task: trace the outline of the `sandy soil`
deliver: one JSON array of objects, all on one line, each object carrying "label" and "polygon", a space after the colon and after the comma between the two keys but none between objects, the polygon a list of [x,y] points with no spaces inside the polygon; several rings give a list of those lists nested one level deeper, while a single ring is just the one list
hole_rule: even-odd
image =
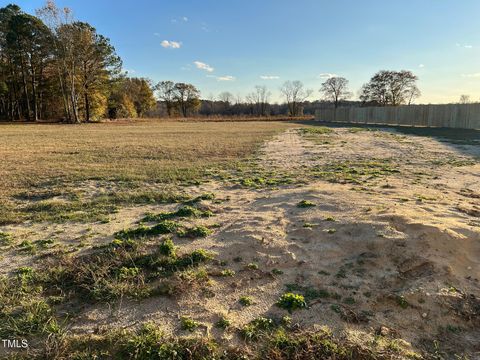
[{"label": "sandy soil", "polygon": [[[300,135],[297,130],[288,130],[262,147],[259,161],[262,168],[302,175],[306,170],[334,162],[390,159],[399,172],[371,179],[363,184],[333,183],[318,179],[305,185],[295,185],[270,189],[249,189],[212,182],[189,189],[191,193],[213,192],[221,202],[204,203],[217,215],[203,222],[221,224],[214,234],[203,240],[175,240],[184,252],[201,247],[212,251],[237,274],[232,278],[215,277],[208,288],[186,293],[178,298],[159,297],[140,301],[124,300],[115,306],[105,305],[84,308],[72,322],[71,330],[75,332],[92,332],[103,326],[132,326],[145,321],[156,321],[168,331],[180,333],[178,317],[187,314],[204,325],[197,331],[229,339],[234,343],[240,341],[233,331],[222,333],[213,326],[221,314],[226,314],[237,328],[259,316],[287,314],[274,305],[279,296],[285,292],[287,284],[325,290],[342,298],[320,298],[311,302],[309,308],[292,313],[293,321],[306,328],[327,325],[339,333],[373,332],[385,325],[393,335],[412,343],[415,348],[421,347],[425,339],[441,336],[444,348],[460,349],[472,355],[480,353],[480,185],[480,146],[459,146],[424,137],[407,136],[385,131],[351,133],[348,129],[338,128],[324,142]],[[131,226],[146,212],[172,209],[172,206],[146,206],[123,209],[107,224],[26,224],[4,227],[0,230],[15,233],[17,239],[41,239],[52,237],[75,246],[111,242],[114,231]],[[31,256],[12,251],[0,257],[0,272],[6,272],[31,262]],[[251,307],[242,307],[237,300],[244,295],[250,295],[255,301]],[[315,207],[300,209],[297,205],[302,199],[316,203]],[[258,270],[246,269],[248,263],[258,264]],[[461,160],[477,163],[457,167]]]}]

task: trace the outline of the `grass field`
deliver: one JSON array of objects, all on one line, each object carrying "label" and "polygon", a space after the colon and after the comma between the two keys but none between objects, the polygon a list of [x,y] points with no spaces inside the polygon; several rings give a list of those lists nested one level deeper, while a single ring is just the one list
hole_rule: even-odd
[{"label": "grass field", "polygon": [[[193,183],[206,180],[212,174],[222,170],[229,171],[242,167],[264,140],[293,125],[279,122],[256,122],[254,126],[245,122],[192,122],[141,121],[136,123],[126,122],[118,124],[108,123],[73,126],[57,125],[0,125],[0,156],[2,163],[0,170],[0,223],[18,222],[36,214],[23,200],[46,200],[60,196],[71,200],[73,210],[83,206],[99,208],[106,204],[97,199],[98,204],[91,204],[91,195],[84,187],[96,183],[109,182],[109,188],[116,188],[105,201],[134,202],[148,201],[160,196],[150,189],[152,185],[161,184]],[[48,208],[50,217],[59,213],[59,217],[68,217],[66,206],[57,203],[57,212],[52,206]]]},{"label": "grass field", "polygon": [[117,123],[74,125],[0,124],[0,339],[28,340],[29,349],[0,349],[0,357],[17,359],[361,359],[474,359],[479,354],[480,320],[480,185],[478,181],[480,148],[476,141],[461,142],[436,138],[425,130],[419,135],[378,127],[325,127],[312,122],[204,122],[126,121]]}]

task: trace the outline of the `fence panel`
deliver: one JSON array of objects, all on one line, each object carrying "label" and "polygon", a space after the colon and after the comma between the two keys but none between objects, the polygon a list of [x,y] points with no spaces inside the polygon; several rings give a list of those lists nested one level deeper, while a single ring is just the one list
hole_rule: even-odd
[{"label": "fence panel", "polygon": [[480,103],[474,104],[459,104],[437,105],[415,105],[392,107],[365,107],[353,108],[321,109],[316,111],[316,120],[329,122],[373,124],[379,124],[409,126],[434,127],[443,127],[469,129],[480,129]]}]

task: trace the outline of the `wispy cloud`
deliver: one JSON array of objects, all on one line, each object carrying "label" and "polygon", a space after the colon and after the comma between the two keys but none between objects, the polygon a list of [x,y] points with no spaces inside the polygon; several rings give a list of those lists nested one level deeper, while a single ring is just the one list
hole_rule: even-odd
[{"label": "wispy cloud", "polygon": [[204,70],[208,72],[213,72],[214,70],[214,68],[207,64],[199,61],[194,61],[195,66],[199,69]]},{"label": "wispy cloud", "polygon": [[281,77],[274,75],[262,75],[259,77],[263,80],[273,80],[278,79]]},{"label": "wispy cloud", "polygon": [[172,41],[166,40],[164,40],[161,42],[161,46],[165,48],[179,49],[181,46],[182,45],[181,42]]},{"label": "wispy cloud", "polygon": [[234,81],[236,78],[234,76],[226,75],[227,76],[223,76],[217,77],[217,81]]},{"label": "wispy cloud", "polygon": [[207,75],[208,78],[213,78],[217,80],[218,81],[235,81],[236,79],[236,77],[230,75],[220,76],[211,75]]},{"label": "wispy cloud", "polygon": [[210,29],[207,23],[203,22],[201,24],[201,30],[203,30],[205,32],[210,32]]},{"label": "wispy cloud", "polygon": [[462,77],[467,78],[480,78],[480,72],[478,73],[462,74]]},{"label": "wispy cloud", "polygon": [[185,23],[189,21],[188,17],[184,16],[181,17],[177,18],[175,18],[171,19],[171,22],[174,23]]},{"label": "wispy cloud", "polygon": [[425,65],[423,64],[419,64],[419,68],[425,68]]},{"label": "wispy cloud", "polygon": [[462,47],[468,49],[472,49],[473,47],[474,46],[470,44],[466,44],[456,43],[457,48],[458,47]]},{"label": "wispy cloud", "polygon": [[335,77],[339,76],[338,75],[333,73],[322,73],[318,75],[317,78],[322,79],[327,79]]}]

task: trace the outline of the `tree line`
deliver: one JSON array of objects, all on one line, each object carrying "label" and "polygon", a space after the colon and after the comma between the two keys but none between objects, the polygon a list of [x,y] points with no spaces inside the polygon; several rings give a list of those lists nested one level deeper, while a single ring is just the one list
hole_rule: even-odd
[{"label": "tree line", "polygon": [[411,103],[421,95],[416,84],[418,77],[409,71],[379,71],[361,89],[359,95],[360,101],[349,101],[353,96],[347,79],[336,76],[325,79],[319,90],[323,99],[319,101],[308,101],[314,92],[299,81],[286,81],[279,90],[284,102],[276,105],[271,102],[272,92],[264,85],[257,85],[245,97],[235,96],[229,92],[223,92],[217,96],[210,95],[202,99],[199,91],[193,84],[164,81],[154,84],[150,79],[130,77],[122,70],[122,62],[110,40],[88,23],[75,20],[70,9],[57,7],[53,0],[49,0],[44,7],[37,10],[35,16],[23,12],[19,6],[11,4],[0,9],[0,119],[12,121],[17,120],[36,121],[40,119],[62,119],[66,122],[76,123],[107,118],[128,118],[156,116],[231,115],[245,115],[258,116],[281,115],[295,116],[314,112],[315,108],[330,106],[394,106]]},{"label": "tree line", "polygon": [[23,12],[19,6],[11,4],[0,9],[0,118],[7,120],[20,120],[35,121],[39,119],[63,119],[68,122],[76,123],[109,117],[131,117],[142,116],[156,104],[150,82],[146,79],[130,78],[121,72],[122,62],[108,38],[98,33],[94,27],[87,23],[73,20],[71,9],[57,7],[53,1],[48,1],[45,6],[37,11],[35,16]]}]

